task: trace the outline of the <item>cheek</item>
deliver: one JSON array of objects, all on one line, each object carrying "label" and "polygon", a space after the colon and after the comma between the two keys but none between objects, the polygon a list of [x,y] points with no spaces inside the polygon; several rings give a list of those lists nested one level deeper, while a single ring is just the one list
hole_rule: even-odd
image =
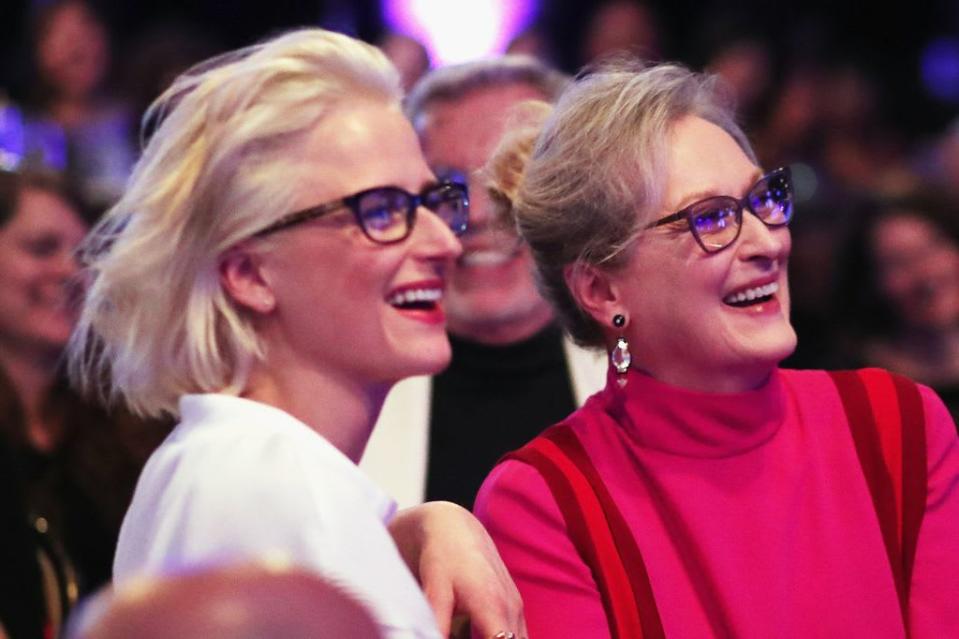
[{"label": "cheek", "polygon": [[296,268],[286,269],[288,279],[278,288],[282,297],[303,324],[303,330],[317,330],[309,327],[319,321],[327,323],[330,329],[323,332],[346,335],[372,331],[377,323],[381,323],[381,312],[395,266],[392,260],[372,259],[380,256],[360,255],[349,255],[338,251],[332,259],[316,260]]},{"label": "cheek", "polygon": [[630,312],[642,342],[650,344],[669,342],[695,312],[699,297],[693,293],[688,283],[683,283],[675,268],[667,262],[656,261],[656,267],[651,267],[654,263],[651,259],[640,268],[633,269],[628,275],[630,279],[628,291]]},{"label": "cheek", "polygon": [[18,259],[0,261],[0,295],[8,299],[15,296],[20,297],[24,296],[32,283],[40,281],[42,271],[30,260]]}]

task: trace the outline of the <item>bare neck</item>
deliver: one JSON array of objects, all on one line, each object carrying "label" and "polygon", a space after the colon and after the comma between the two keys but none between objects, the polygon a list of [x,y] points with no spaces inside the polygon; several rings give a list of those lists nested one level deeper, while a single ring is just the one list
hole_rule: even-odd
[{"label": "bare neck", "polygon": [[386,384],[378,385],[364,384],[324,371],[262,364],[255,366],[251,372],[245,390],[241,393],[243,397],[274,406],[283,410],[301,421],[326,439],[355,463],[359,462],[390,386]]}]

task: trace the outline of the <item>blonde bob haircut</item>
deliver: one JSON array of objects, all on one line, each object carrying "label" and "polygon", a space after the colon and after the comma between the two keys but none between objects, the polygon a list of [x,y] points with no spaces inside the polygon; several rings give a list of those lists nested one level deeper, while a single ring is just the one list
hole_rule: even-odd
[{"label": "blonde bob haircut", "polygon": [[144,121],[160,121],[131,177],[125,194],[90,234],[80,251],[90,287],[68,350],[70,376],[82,391],[96,393],[108,402],[123,401],[138,415],[177,414],[178,397],[189,392],[241,392],[251,362],[264,354],[249,317],[236,308],[220,285],[218,260],[223,252],[287,213],[300,183],[307,178],[297,166],[297,143],[336,107],[358,100],[372,100],[399,107],[401,88],[396,71],[379,50],[342,34],[306,28],[202,63],[176,79],[151,107]]},{"label": "blonde bob haircut", "polygon": [[488,189],[500,216],[512,221],[532,250],[541,292],[550,301],[569,334],[579,345],[604,347],[606,341],[601,325],[580,308],[566,282],[567,270],[585,265],[607,269],[621,268],[630,258],[635,238],[661,206],[666,180],[666,154],[669,135],[675,123],[686,115],[701,117],[728,132],[754,163],[755,155],[735,119],[733,102],[713,78],[674,64],[645,65],[633,60],[618,60],[603,64],[577,79],[558,99],[556,106],[528,104],[521,125],[507,133],[487,165]]}]

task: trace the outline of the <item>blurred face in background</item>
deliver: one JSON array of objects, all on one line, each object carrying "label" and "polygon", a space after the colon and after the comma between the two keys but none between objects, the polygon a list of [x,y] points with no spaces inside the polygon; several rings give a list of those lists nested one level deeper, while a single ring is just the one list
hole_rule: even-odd
[{"label": "blurred face in background", "polygon": [[873,258],[877,271],[878,285],[886,300],[908,327],[934,331],[955,328],[959,323],[959,246],[930,221],[917,214],[901,211],[886,216],[877,223],[871,239]]},{"label": "blurred face in background", "polygon": [[448,328],[453,334],[482,343],[495,344],[512,343],[532,336],[552,320],[552,310],[538,292],[532,276],[532,261],[528,250],[511,229],[503,229],[496,224],[482,177],[476,173],[488,160],[506,127],[513,107],[524,100],[545,98],[539,90],[525,84],[511,84],[499,87],[475,89],[459,99],[440,101],[430,106],[418,125],[424,155],[438,177],[469,181],[471,203],[469,231],[461,238],[464,250],[452,269],[447,297]]},{"label": "blurred face in background", "polygon": [[95,91],[105,75],[109,54],[106,33],[103,25],[85,3],[77,1],[69,1],[61,4],[52,9],[40,31],[37,44],[37,58],[40,70],[48,84],[52,86],[58,97],[70,99],[79,99],[87,97]]},{"label": "blurred face in background", "polygon": [[429,55],[422,43],[406,35],[391,33],[381,42],[379,46],[399,71],[404,92],[408,92],[412,87],[429,69],[431,64]]},{"label": "blurred face in background", "polygon": [[629,54],[648,60],[655,60],[661,58],[660,31],[655,17],[649,6],[630,0],[612,0],[601,5],[589,21],[585,38],[582,63],[595,62],[609,56],[620,54]]},{"label": "blurred face in background", "polygon": [[77,274],[78,266],[74,254],[87,229],[77,211],[57,195],[49,191],[28,187],[21,190],[18,203],[13,215],[0,229],[0,348],[7,351],[30,351],[56,355],[66,344],[76,319],[73,279]]}]

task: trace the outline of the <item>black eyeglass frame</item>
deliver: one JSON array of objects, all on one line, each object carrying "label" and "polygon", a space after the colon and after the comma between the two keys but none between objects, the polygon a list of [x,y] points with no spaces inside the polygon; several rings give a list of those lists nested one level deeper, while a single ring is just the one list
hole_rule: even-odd
[{"label": "black eyeglass frame", "polygon": [[[336,200],[290,213],[264,228],[254,233],[253,237],[262,237],[324,216],[328,214],[345,208],[351,211],[356,222],[366,237],[375,243],[387,245],[404,241],[412,233],[416,218],[416,211],[420,206],[424,206],[434,212],[426,203],[431,195],[439,191],[452,189],[461,193],[462,204],[465,210],[465,220],[460,228],[454,227],[449,220],[444,220],[455,235],[459,236],[467,231],[469,216],[469,198],[467,185],[454,181],[441,181],[427,186],[418,194],[413,194],[401,188],[393,186],[383,186],[370,188]],[[408,198],[405,232],[399,237],[386,240],[374,237],[366,226],[360,204],[363,198],[374,193],[384,193],[399,194]]]},{"label": "black eyeglass frame", "polygon": [[[690,232],[706,253],[718,253],[735,243],[741,233],[743,224],[743,209],[747,210],[755,216],[768,227],[775,228],[786,226],[791,222],[794,215],[793,187],[790,167],[781,167],[767,173],[758,179],[748,190],[745,196],[741,198],[736,198],[732,196],[713,196],[699,200],[690,204],[679,211],[659,219],[647,225],[645,229],[649,229],[672,223],[683,219],[687,221]],[[693,210],[705,203],[713,201],[731,203],[735,206],[737,228],[735,234],[729,242],[718,247],[711,248],[703,241],[695,227]],[[780,223],[770,222],[758,214],[752,207],[750,200],[759,185],[779,177],[783,178],[789,195],[790,203],[790,210],[786,220]]]}]

